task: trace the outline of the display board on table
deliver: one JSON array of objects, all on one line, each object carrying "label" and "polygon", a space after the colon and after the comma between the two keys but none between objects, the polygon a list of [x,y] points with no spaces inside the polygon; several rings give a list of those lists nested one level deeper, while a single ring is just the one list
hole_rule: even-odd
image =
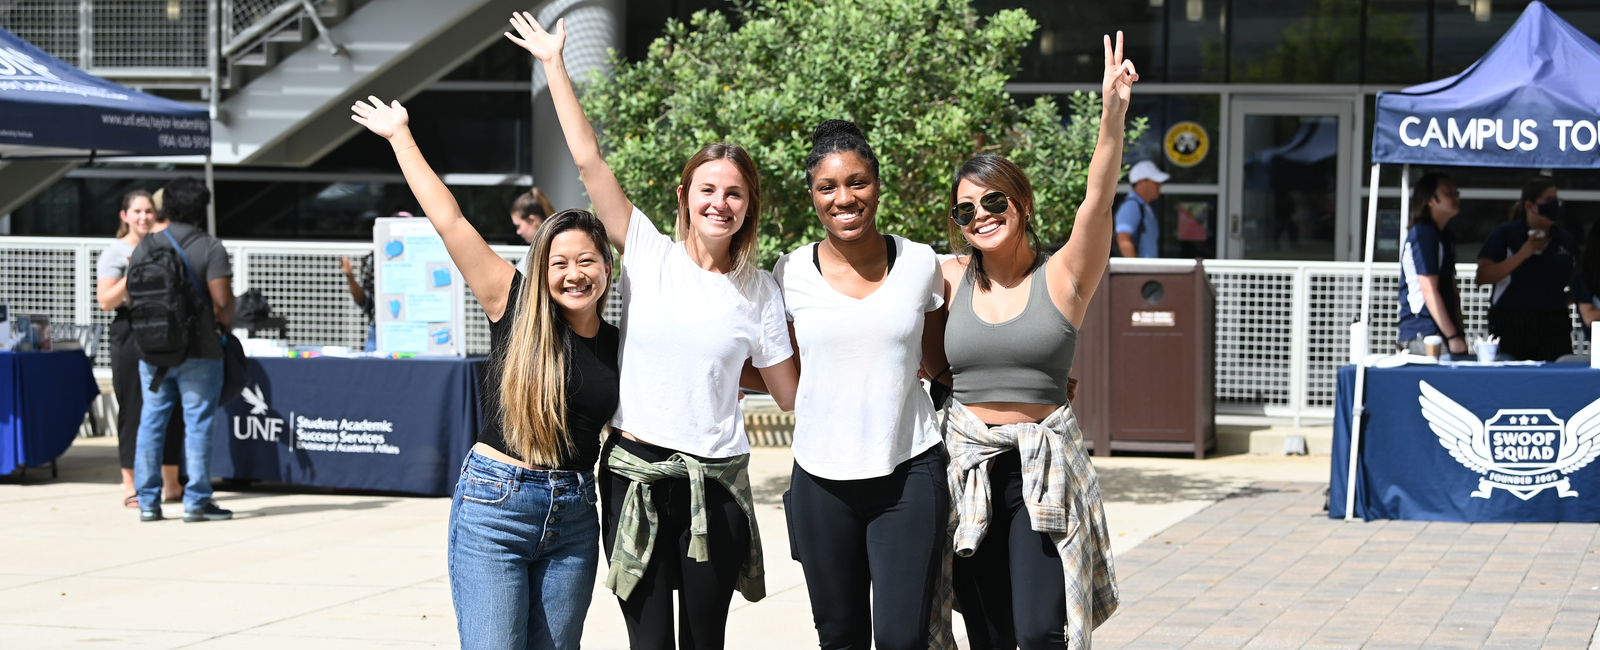
[{"label": "display board on table", "polygon": [[460,274],[448,255],[441,238],[428,220],[420,218],[379,218],[374,223],[375,271],[375,318],[377,333],[377,347],[380,352],[447,356],[463,356],[464,292]]}]

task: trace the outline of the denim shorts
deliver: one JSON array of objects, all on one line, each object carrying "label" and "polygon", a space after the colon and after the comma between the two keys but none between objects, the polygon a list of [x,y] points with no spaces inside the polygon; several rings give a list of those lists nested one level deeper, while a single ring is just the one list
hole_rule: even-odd
[{"label": "denim shorts", "polygon": [[453,496],[448,556],[451,587],[462,648],[577,648],[595,584],[600,539],[595,482],[592,472],[532,470],[505,463],[471,452],[465,462]]}]

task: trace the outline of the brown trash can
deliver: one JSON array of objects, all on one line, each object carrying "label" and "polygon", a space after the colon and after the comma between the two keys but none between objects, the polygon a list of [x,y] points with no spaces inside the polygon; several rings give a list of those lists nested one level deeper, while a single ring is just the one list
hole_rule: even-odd
[{"label": "brown trash can", "polygon": [[1074,406],[1087,443],[1097,456],[1109,456],[1113,450],[1192,453],[1200,459],[1216,445],[1214,417],[1215,337],[1215,290],[1206,278],[1202,260],[1148,260],[1113,258],[1094,295],[1081,327],[1072,375],[1080,381]]}]

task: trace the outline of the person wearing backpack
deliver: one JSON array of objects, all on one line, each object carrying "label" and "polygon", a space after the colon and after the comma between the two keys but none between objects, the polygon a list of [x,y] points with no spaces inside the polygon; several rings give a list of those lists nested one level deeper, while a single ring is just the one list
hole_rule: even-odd
[{"label": "person wearing backpack", "polygon": [[165,443],[165,424],[174,407],[183,406],[185,465],[188,477],[183,497],[185,523],[231,519],[233,513],[214,504],[210,476],[213,421],[223,383],[223,336],[231,322],[234,305],[229,257],[221,243],[198,227],[206,213],[210,192],[195,178],[178,178],[163,188],[164,202],[149,233],[129,257],[127,289],[133,338],[140,351],[140,379],[144,402],[140,417],[134,477],[142,522],[163,520],[160,499],[159,451]]}]

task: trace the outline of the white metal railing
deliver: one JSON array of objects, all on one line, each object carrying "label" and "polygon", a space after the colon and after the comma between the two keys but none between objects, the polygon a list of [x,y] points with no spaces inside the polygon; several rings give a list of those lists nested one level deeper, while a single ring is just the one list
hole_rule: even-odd
[{"label": "white metal railing", "polygon": [[[1358,263],[1218,260],[1205,262],[1207,274],[1217,291],[1216,340],[1216,394],[1219,412],[1320,419],[1331,418],[1336,369],[1348,362],[1350,325],[1359,308],[1362,266]],[[288,319],[290,344],[362,346],[366,320],[350,297],[339,269],[339,257],[357,257],[371,251],[371,245],[358,242],[231,241],[224,242],[234,265],[234,292],[260,288],[276,313]],[[9,304],[14,314],[43,313],[56,322],[107,324],[112,317],[94,303],[94,265],[109,239],[30,237],[0,237],[0,302]],[[1398,264],[1376,264],[1371,352],[1390,352],[1396,335]],[[1489,287],[1472,284],[1475,264],[1458,265],[1458,280],[1468,334],[1485,333]],[[467,353],[480,356],[488,350],[488,325],[469,290],[465,317]],[[514,263],[527,251],[521,246],[495,246],[494,251]],[[614,291],[605,316],[614,323],[620,316],[619,293]],[[108,366],[108,344],[102,340],[97,366]],[[1575,326],[1575,349],[1587,350]]]}]

